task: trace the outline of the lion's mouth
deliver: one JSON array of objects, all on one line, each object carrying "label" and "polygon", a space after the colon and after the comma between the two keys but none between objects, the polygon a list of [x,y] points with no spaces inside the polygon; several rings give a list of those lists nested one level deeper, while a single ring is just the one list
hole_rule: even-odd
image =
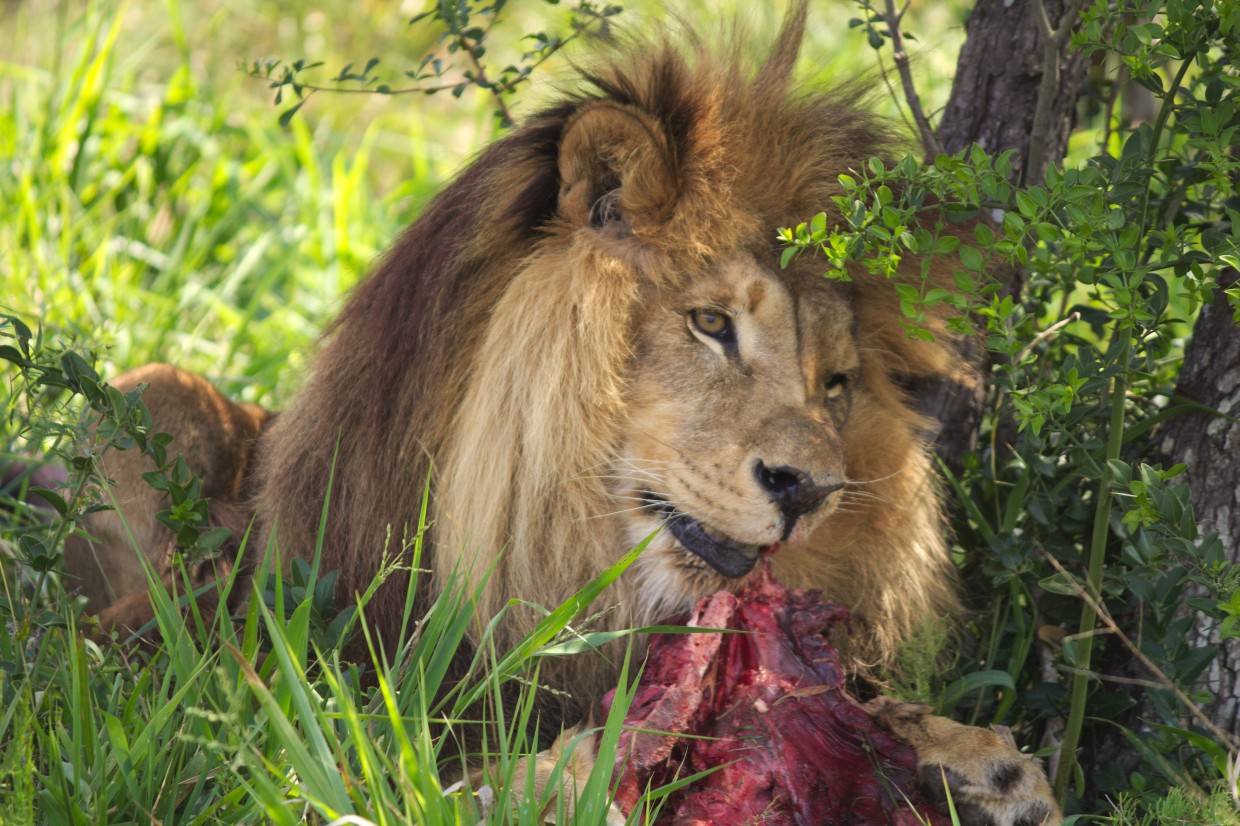
[{"label": "lion's mouth", "polygon": [[662,497],[650,492],[644,492],[643,496],[650,511],[663,519],[668,529],[682,546],[699,557],[717,571],[725,576],[732,578],[744,576],[752,570],[762,551],[770,546],[740,542],[707,527],[697,520],[678,510]]}]

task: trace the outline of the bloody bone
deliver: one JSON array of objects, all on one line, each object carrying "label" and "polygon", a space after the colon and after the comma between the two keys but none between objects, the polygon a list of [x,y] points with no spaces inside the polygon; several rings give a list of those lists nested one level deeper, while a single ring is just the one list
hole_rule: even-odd
[{"label": "bloody bone", "polygon": [[880,824],[948,824],[948,819],[927,805],[914,788],[916,757],[913,750],[874,720],[843,688],[843,674],[837,653],[824,637],[831,627],[847,621],[847,609],[822,603],[817,592],[782,588],[764,567],[739,594],[720,592],[701,600],[688,623],[694,627],[729,629],[746,633],[659,634],[652,639],[644,673],[627,717],[615,770],[616,800],[627,815],[645,790],[715,767],[713,774],[674,794],[659,816],[658,824]]}]

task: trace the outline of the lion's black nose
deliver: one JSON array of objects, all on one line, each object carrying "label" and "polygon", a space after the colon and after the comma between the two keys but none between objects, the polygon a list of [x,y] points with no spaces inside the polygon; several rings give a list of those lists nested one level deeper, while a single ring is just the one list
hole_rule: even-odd
[{"label": "lion's black nose", "polygon": [[785,523],[784,539],[790,534],[799,518],[819,507],[829,495],[843,487],[842,483],[818,486],[808,472],[785,465],[769,467],[759,459],[755,467],[755,473],[759,483],[779,509],[784,517]]}]

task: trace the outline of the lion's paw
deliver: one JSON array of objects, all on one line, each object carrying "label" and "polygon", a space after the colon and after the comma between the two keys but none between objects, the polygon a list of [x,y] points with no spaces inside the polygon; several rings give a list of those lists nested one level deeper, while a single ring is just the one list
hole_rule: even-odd
[{"label": "lion's paw", "polygon": [[920,790],[946,811],[949,796],[963,826],[1050,826],[1061,823],[1062,817],[1042,768],[1035,759],[1018,751],[1007,729],[1001,727],[991,730],[964,725],[932,714],[928,706],[901,702],[882,696],[868,704],[867,711],[916,749]]},{"label": "lion's paw", "polygon": [[[552,824],[557,822],[557,812],[563,812],[567,822],[575,822],[578,797],[585,787],[595,763],[593,739],[583,726],[565,730],[549,748],[518,763],[509,787],[513,793],[539,803],[543,823]],[[614,801],[603,816],[603,826],[623,826],[626,819]],[[562,794],[563,804],[558,803]]]}]

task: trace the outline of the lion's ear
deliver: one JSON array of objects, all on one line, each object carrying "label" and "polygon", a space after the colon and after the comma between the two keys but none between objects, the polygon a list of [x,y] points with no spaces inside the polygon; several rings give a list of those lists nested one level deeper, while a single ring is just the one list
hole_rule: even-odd
[{"label": "lion's ear", "polygon": [[565,126],[559,149],[560,194],[559,209],[561,215],[577,226],[601,226],[611,221],[623,220],[633,227],[659,225],[668,219],[679,195],[679,175],[666,133],[661,124],[641,111],[612,103],[599,103],[577,113]]}]

